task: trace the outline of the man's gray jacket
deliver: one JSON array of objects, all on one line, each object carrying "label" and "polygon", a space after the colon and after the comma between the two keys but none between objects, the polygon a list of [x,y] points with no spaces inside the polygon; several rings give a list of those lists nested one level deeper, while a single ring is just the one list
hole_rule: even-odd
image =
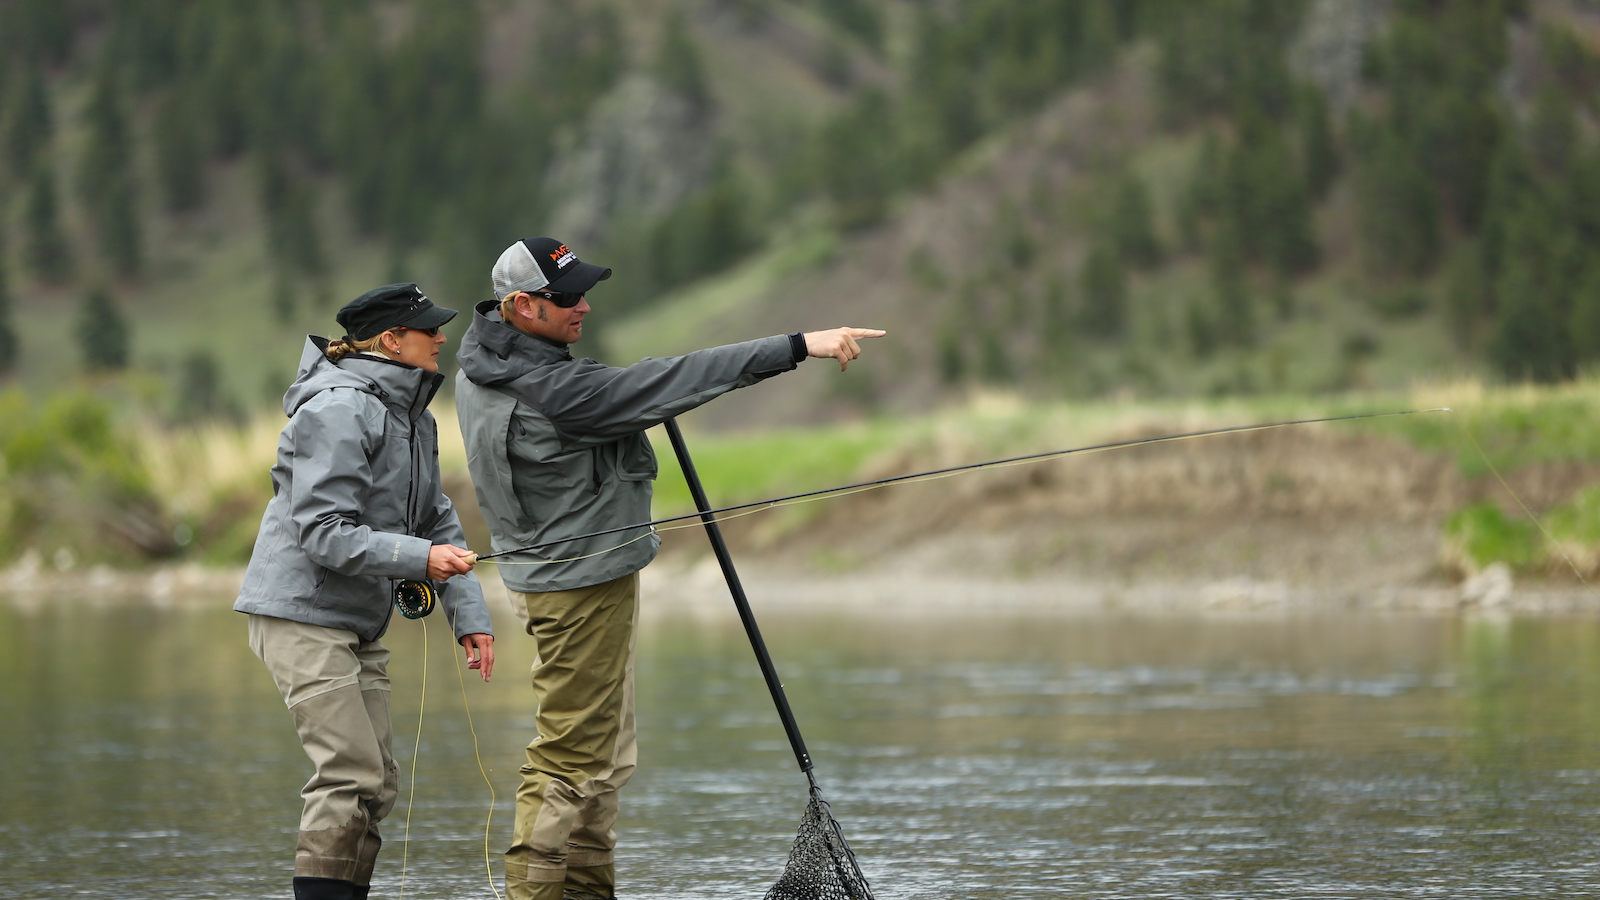
[{"label": "man's gray jacket", "polygon": [[[428,556],[433,544],[466,545],[454,504],[441,491],[437,454],[437,425],[427,406],[444,378],[436,372],[360,353],[334,362],[325,356],[326,340],[311,336],[303,352],[296,381],[284,396],[283,406],[290,419],[282,433],[271,473],[274,495],[266,509],[235,610],[350,631],[374,641],[385,632],[393,610],[393,580],[425,580]],[[446,581],[440,600],[458,638],[471,633],[493,634],[488,611],[477,578],[469,572]]]},{"label": "man's gray jacket", "polygon": [[[645,430],[729,391],[795,368],[798,354],[792,337],[783,335],[697,351],[681,357],[645,360],[623,369],[572,356],[566,345],[529,335],[504,323],[495,301],[480,302],[458,352],[457,409],[476,493],[498,552],[650,520],[652,485],[658,467]],[[500,567],[501,578],[510,589],[529,593],[568,590],[602,583],[639,571],[655,557],[660,538],[643,527],[513,555]]]}]

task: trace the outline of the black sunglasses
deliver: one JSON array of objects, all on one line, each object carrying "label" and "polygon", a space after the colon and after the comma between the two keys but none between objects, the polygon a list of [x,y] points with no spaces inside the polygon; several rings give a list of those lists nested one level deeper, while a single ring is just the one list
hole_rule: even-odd
[{"label": "black sunglasses", "polygon": [[573,308],[585,298],[585,292],[572,293],[555,291],[537,290],[528,292],[548,300],[560,308]]},{"label": "black sunglasses", "polygon": [[429,337],[436,337],[439,333],[440,327],[418,328],[407,326],[397,326],[394,330],[401,331],[406,331],[408,330],[421,332]]}]

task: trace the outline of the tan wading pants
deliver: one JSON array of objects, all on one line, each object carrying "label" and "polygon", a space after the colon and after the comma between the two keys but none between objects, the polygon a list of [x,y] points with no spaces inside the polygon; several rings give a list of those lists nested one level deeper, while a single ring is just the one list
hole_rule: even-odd
[{"label": "tan wading pants", "polygon": [[612,829],[618,814],[618,793],[636,767],[633,668],[637,614],[638,573],[602,584],[569,591],[529,594],[510,591],[511,604],[536,642],[538,658],[532,669],[532,683],[537,703],[537,736],[529,746],[516,799],[514,841],[506,856],[507,900],[560,900],[561,896],[607,900],[613,896],[615,834]]},{"label": "tan wading pants", "polygon": [[352,632],[252,614],[248,622],[251,649],[266,665],[290,711],[304,749],[316,770],[301,792],[304,801],[295,864],[294,876],[328,878],[369,885],[381,842],[377,825],[396,803],[399,770],[391,754],[390,683],[385,671],[390,652],[377,642],[366,642]]}]

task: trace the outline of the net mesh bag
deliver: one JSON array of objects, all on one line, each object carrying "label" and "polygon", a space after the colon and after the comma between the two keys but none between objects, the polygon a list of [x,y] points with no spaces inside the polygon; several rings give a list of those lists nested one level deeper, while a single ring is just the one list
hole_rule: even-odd
[{"label": "net mesh bag", "polygon": [[874,900],[869,883],[859,868],[854,854],[844,839],[841,828],[813,778],[810,788],[810,797],[794,844],[781,877],[766,894],[764,900]]}]

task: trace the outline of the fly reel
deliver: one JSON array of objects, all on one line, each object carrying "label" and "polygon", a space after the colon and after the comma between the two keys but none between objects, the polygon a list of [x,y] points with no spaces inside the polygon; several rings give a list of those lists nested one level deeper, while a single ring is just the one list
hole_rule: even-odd
[{"label": "fly reel", "polygon": [[396,583],[394,591],[394,602],[401,615],[409,619],[418,619],[428,616],[434,609],[437,602],[437,592],[430,581],[406,580]]}]

